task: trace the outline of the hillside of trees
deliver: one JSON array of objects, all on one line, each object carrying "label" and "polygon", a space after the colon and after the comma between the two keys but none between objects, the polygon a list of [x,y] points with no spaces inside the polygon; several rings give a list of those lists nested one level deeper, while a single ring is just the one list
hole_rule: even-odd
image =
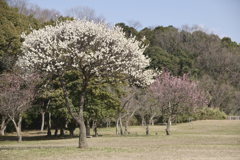
[{"label": "hillside of trees", "polygon": [[190,27],[185,25],[180,29],[170,26],[166,27],[160,26],[153,28],[145,28],[138,32],[135,28],[127,26],[123,23],[116,24],[122,27],[127,36],[133,35],[140,39],[146,37],[145,42],[150,46],[145,50],[144,54],[150,57],[152,60],[149,68],[156,69],[165,69],[171,72],[175,76],[180,76],[186,73],[190,73],[192,78],[199,80],[201,87],[208,91],[212,98],[209,107],[218,108],[228,114],[236,114],[239,112],[240,86],[239,82],[240,76],[239,72],[240,70],[240,44],[231,41],[230,37],[225,37],[221,39],[216,35],[205,32],[199,27],[197,26]]},{"label": "hillside of trees", "polygon": [[[41,9],[38,5],[33,6],[26,1],[0,0],[0,83],[1,81],[0,102],[1,134],[4,135],[4,130],[8,132],[14,131],[19,127],[23,129],[41,129],[48,128],[48,135],[52,134],[50,129],[54,127],[56,136],[59,129],[62,136],[64,133],[64,129],[68,129],[72,134],[76,126],[66,107],[64,93],[62,89],[59,77],[51,74],[32,75],[27,78],[21,79],[28,73],[17,67],[16,63],[19,57],[23,55],[21,48],[24,39],[20,37],[24,31],[27,35],[34,29],[38,30],[48,25],[56,25],[56,21],[60,22],[75,19],[71,16],[76,14],[77,18],[87,17],[87,20],[93,20],[98,23],[104,16],[96,16],[93,9],[84,7],[78,10],[74,8],[68,11],[70,17],[63,17],[58,11],[54,10]],[[150,66],[145,69],[169,72],[172,76],[181,78],[187,75],[191,81],[196,82],[199,88],[204,91],[209,100],[206,106],[218,112],[223,118],[225,115],[240,115],[240,45],[233,41],[228,37],[220,38],[216,35],[205,31],[197,25],[191,27],[186,25],[181,28],[176,28],[172,26],[163,27],[165,26],[148,27],[138,30],[132,26],[120,22],[116,24],[122,28],[127,38],[134,37],[140,41],[145,37],[143,44],[148,46],[143,54],[151,59]],[[169,116],[164,114],[167,112],[162,108],[158,106],[159,101],[155,100],[153,95],[147,93],[149,89],[137,87],[129,87],[128,82],[119,80],[115,83],[96,85],[91,85],[87,86],[84,107],[84,116],[87,132],[87,136],[90,136],[90,127],[95,127],[95,135],[97,135],[97,126],[120,125],[122,135],[124,125],[126,134],[128,124],[140,124],[142,125],[166,122],[166,120]],[[77,96],[82,93],[81,87],[83,72],[68,70],[62,78],[67,88],[71,105],[75,106],[79,106],[79,100]],[[187,121],[189,114],[185,112],[177,115],[174,120],[181,122]],[[4,91],[7,87],[11,88],[8,92],[8,100],[4,99]],[[196,119],[200,118],[197,114],[190,115]],[[97,79],[92,79],[91,84],[98,81]],[[25,94],[32,94],[29,97],[23,96]],[[76,113],[78,108],[73,108]],[[11,105],[16,107],[11,109]],[[24,105],[26,107],[18,107]],[[119,133],[117,126],[117,134]],[[32,86],[34,81],[35,86]]]}]

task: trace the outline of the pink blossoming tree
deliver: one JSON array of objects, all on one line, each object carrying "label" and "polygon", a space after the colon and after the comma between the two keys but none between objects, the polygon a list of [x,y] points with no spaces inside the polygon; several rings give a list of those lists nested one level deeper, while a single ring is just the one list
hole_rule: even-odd
[{"label": "pink blossoming tree", "polygon": [[11,119],[15,127],[18,138],[18,142],[22,142],[21,127],[22,117],[22,113],[27,110],[30,106],[30,105],[33,100],[35,93],[35,89],[36,83],[39,79],[39,75],[30,74],[26,74],[22,77],[19,76],[12,73],[5,73],[0,76],[1,81],[0,88],[0,113],[2,116],[2,120],[1,131],[3,134],[7,124]]},{"label": "pink blossoming tree", "polygon": [[199,107],[206,106],[209,102],[209,101],[204,91],[203,91],[198,87],[198,83],[193,81],[188,80],[188,74],[184,74],[184,75],[179,77],[175,77],[170,75],[170,72],[164,71],[161,75],[161,76],[156,77],[155,82],[150,85],[150,91],[151,91],[161,107],[164,109],[168,117],[168,120],[166,130],[166,134],[170,136],[170,126],[171,120],[175,118],[178,113],[184,113],[195,112],[195,110]]}]

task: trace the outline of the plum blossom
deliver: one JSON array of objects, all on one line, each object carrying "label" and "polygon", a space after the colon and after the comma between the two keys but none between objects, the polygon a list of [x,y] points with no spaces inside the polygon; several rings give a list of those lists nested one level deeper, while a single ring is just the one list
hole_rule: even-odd
[{"label": "plum blossom", "polygon": [[22,50],[24,55],[19,58],[18,65],[25,68],[33,68],[39,71],[45,71],[57,74],[65,70],[70,67],[72,67],[78,70],[82,71],[87,68],[91,70],[90,74],[96,73],[97,77],[106,77],[106,74],[125,73],[134,78],[136,84],[148,84],[152,83],[153,71],[150,70],[144,71],[147,66],[149,66],[150,60],[142,54],[146,47],[147,46],[142,46],[142,42],[135,39],[135,37],[126,38],[121,28],[117,26],[110,27],[106,24],[101,22],[97,23],[87,21],[84,19],[82,20],[76,20],[64,22],[59,22],[54,26],[46,26],[44,29],[34,30],[27,36],[24,32],[21,37],[25,39],[23,43]]}]

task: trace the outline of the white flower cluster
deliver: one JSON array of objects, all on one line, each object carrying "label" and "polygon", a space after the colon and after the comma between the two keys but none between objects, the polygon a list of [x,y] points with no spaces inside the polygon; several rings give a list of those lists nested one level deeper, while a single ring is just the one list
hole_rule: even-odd
[{"label": "white flower cluster", "polygon": [[47,71],[55,74],[70,67],[72,67],[84,72],[85,75],[102,77],[114,75],[121,73],[126,73],[135,79],[139,79],[141,83],[149,84],[153,81],[152,78],[154,76],[152,71],[143,71],[148,65],[149,67],[150,60],[143,55],[143,51],[145,50],[146,46],[141,47],[142,42],[137,41],[134,37],[126,38],[121,28],[116,26],[110,28],[108,25],[101,22],[97,23],[87,21],[83,19],[84,20],[76,20],[58,23],[56,26],[47,26],[43,29],[35,30],[28,35],[22,34],[22,36],[25,40],[23,43],[22,50],[24,54],[23,56],[19,58],[18,64],[23,67],[36,69],[40,71]]}]

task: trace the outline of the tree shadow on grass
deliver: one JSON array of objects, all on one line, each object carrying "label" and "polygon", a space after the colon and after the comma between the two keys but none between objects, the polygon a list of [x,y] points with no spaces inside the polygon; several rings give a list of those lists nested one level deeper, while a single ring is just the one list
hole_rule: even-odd
[{"label": "tree shadow on grass", "polygon": [[[56,136],[54,135],[49,136],[45,135],[39,135],[40,133],[41,132],[37,133],[30,133],[28,134],[32,136],[22,136],[22,141],[42,141],[53,140],[68,139],[79,138],[79,136],[77,135],[72,136],[68,135],[61,136],[59,135]],[[18,141],[18,137],[17,136],[13,136],[3,135],[5,136],[0,136],[0,142],[3,141]],[[102,135],[98,135],[98,137],[102,137]],[[92,138],[95,138],[95,136],[92,136]],[[37,136],[34,136],[35,135]]]},{"label": "tree shadow on grass", "polygon": [[[24,141],[37,141],[52,140],[68,139],[78,138],[80,136],[76,135],[72,136],[67,135],[61,136],[53,136],[55,135],[49,136],[43,135],[39,135],[37,136],[23,136],[22,139]],[[18,141],[18,137],[16,136],[0,136],[0,141]]]}]

